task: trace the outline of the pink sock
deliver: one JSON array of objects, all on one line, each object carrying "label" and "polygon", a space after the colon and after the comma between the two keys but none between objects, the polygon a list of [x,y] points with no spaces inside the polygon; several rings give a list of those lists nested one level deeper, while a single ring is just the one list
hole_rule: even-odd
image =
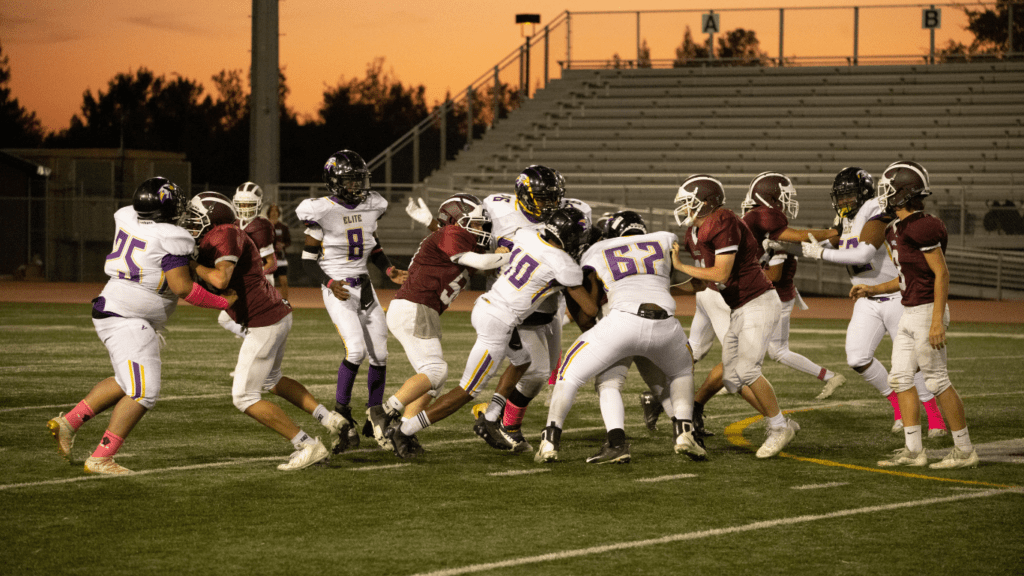
[{"label": "pink sock", "polygon": [[936,398],[932,398],[932,399],[924,403],[928,421],[928,429],[946,429],[946,427],[939,409]]},{"label": "pink sock", "polygon": [[526,408],[517,406],[508,401],[505,406],[502,424],[507,427],[515,427],[520,426],[523,420]]},{"label": "pink sock", "polygon": [[83,399],[68,413],[65,416],[72,428],[76,430],[80,428],[84,423],[86,421],[95,416],[95,412],[88,405]]},{"label": "pink sock", "polygon": [[554,369],[549,376],[548,385],[554,385],[557,379],[557,374],[559,369],[561,365],[561,357],[560,357]]},{"label": "pink sock", "polygon": [[890,402],[893,408],[894,412],[894,420],[898,420],[902,418],[901,411],[899,405],[897,393],[893,391],[886,397]]},{"label": "pink sock", "polygon": [[93,454],[92,457],[99,458],[113,456],[120,448],[124,440],[123,438],[118,436],[107,430]]}]

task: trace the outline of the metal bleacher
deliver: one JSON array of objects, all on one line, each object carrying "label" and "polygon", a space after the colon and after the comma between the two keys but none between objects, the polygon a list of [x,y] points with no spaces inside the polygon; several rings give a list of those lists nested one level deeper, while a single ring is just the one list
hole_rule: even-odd
[{"label": "metal bleacher", "polygon": [[[771,68],[764,67],[568,70],[456,158],[425,180],[425,191],[434,205],[452,191],[509,191],[516,175],[528,164],[541,163],[562,171],[571,196],[604,206],[619,206],[663,215],[669,212],[678,186],[691,173],[708,173],[718,176],[726,186],[727,205],[736,209],[752,177],[766,170],[785,172],[796,182],[801,209],[793,226],[810,227],[830,224],[834,216],[828,194],[834,175],[845,166],[858,165],[878,175],[893,160],[915,160],[929,168],[933,192],[926,209],[944,219],[950,232],[951,260],[972,280],[984,275],[970,273],[971,264],[985,268],[984,258],[956,256],[956,250],[978,250],[995,258],[994,249],[1024,249],[1024,235],[979,225],[993,206],[1024,207],[1024,64],[1009,62],[971,64]],[[1003,275],[964,295],[992,297],[997,283],[1000,295],[1024,293],[1024,267],[1012,263],[1019,257],[1005,254]],[[824,292],[846,290],[842,283]]]}]

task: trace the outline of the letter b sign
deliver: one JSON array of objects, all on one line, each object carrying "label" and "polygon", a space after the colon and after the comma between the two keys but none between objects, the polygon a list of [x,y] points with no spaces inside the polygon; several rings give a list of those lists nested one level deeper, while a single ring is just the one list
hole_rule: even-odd
[{"label": "letter b sign", "polygon": [[941,28],[941,9],[930,8],[922,10],[922,29],[936,29]]}]

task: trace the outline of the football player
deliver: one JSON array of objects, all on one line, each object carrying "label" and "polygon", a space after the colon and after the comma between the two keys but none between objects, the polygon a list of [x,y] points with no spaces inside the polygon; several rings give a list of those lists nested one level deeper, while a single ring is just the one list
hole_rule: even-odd
[{"label": "football player", "polygon": [[[637,212],[623,211],[608,218],[606,238],[589,247],[580,260],[585,273],[592,273],[606,290],[609,312],[592,328],[582,334],[566,352],[559,373],[539,449],[535,456],[536,462],[551,462],[558,459],[562,427],[579,389],[585,382],[621,361],[635,357],[649,360],[664,377],[660,383],[667,383],[673,411],[675,451],[696,460],[706,459],[706,451],[695,441],[691,417],[693,397],[693,366],[685,332],[674,317],[675,301],[669,290],[672,267],[670,256],[672,247],[678,240],[675,234],[668,232],[648,233],[642,218]],[[597,454],[587,459],[588,463],[630,462],[629,444],[625,442],[624,411],[618,379],[599,381],[597,388],[609,438]]]},{"label": "football player", "polygon": [[[845,265],[852,284],[872,285],[885,283],[897,276],[897,270],[884,247],[885,227],[893,219],[882,210],[875,196],[875,182],[870,173],[858,167],[848,167],[837,173],[830,194],[842,235],[826,247],[817,242],[805,242],[794,251],[807,258]],[[847,331],[845,345],[848,364],[890,402],[893,412],[892,433],[899,433],[903,428],[902,415],[896,392],[889,386],[889,374],[881,362],[874,358],[875,351],[886,333],[895,341],[899,321],[903,313],[901,295],[896,292],[856,300]],[[928,435],[932,438],[947,435],[947,429],[935,398],[925,385],[923,377],[919,372],[914,379],[919,399],[924,404],[928,419]],[[817,398],[827,399],[835,390],[827,384]]]},{"label": "football player", "polygon": [[[415,372],[383,405],[390,421],[404,414],[411,417],[423,410],[432,398],[438,396],[447,379],[448,367],[442,352],[440,317],[467,284],[471,272],[498,268],[509,260],[509,254],[484,253],[490,242],[490,221],[478,197],[459,193],[440,204],[437,219],[441,227],[421,242],[409,266],[409,275],[396,294],[386,314],[388,328],[402,345]],[[421,449],[416,438],[411,436],[412,452],[397,454],[403,457],[416,455]]]},{"label": "football player", "polygon": [[472,323],[477,332],[477,339],[471,351],[458,387],[441,396],[431,406],[400,425],[390,427],[386,433],[393,441],[396,455],[403,457],[411,451],[410,436],[452,414],[482,391],[504,359],[514,329],[536,310],[546,296],[564,289],[581,307],[580,323],[585,325],[597,315],[597,307],[591,296],[581,285],[583,278],[579,265],[571,255],[576,254],[588,228],[583,213],[572,207],[556,210],[547,218],[541,231],[524,227],[512,236],[515,247],[510,254],[510,260],[490,290],[477,299],[472,312]]},{"label": "football player", "polygon": [[188,259],[196,245],[192,237],[180,224],[189,198],[183,190],[162,176],[145,180],[134,192],[131,206],[122,207],[113,215],[117,231],[111,253],[107,256],[104,271],[110,278],[99,296],[93,300],[92,317],[97,334],[108,351],[115,375],[101,381],[69,412],[49,420],[47,426],[63,457],[71,463],[76,432],[87,420],[113,406],[110,422],[97,448],[84,463],[85,472],[97,474],[124,474],[132,472],[112,459],[127,436],[159,397],[162,382],[160,350],[164,325],[176,308],[179,297],[196,306],[224,310],[238,297],[232,290],[216,296],[191,279]]},{"label": "football player", "polygon": [[[749,403],[768,419],[768,436],[757,452],[757,458],[774,457],[792,440],[799,428],[796,422],[783,416],[772,386],[761,372],[761,365],[781,313],[781,302],[771,282],[762,271],[758,261],[759,244],[749,229],[736,214],[723,207],[725,199],[723,186],[717,179],[707,175],[694,175],[685,180],[677,193],[675,214],[678,225],[697,226],[697,241],[704,259],[700,267],[684,264],[679,259],[678,242],[673,248],[673,265],[682,272],[696,279],[720,284],[720,292],[732,311],[729,328],[723,342],[723,379],[725,387],[732,393],[740,392]],[[713,263],[707,257],[714,253]]]},{"label": "football player", "polygon": [[898,161],[886,168],[879,182],[876,196],[880,208],[895,214],[896,219],[886,227],[885,238],[899,275],[881,284],[857,284],[850,291],[851,298],[863,298],[900,291],[904,308],[892,349],[892,369],[888,380],[896,391],[903,416],[905,445],[886,460],[878,461],[879,467],[924,466],[928,461],[922,445],[919,409],[913,381],[915,372],[920,370],[929,391],[935,394],[950,424],[955,445],[944,459],[929,466],[934,469],[977,468],[979,460],[969,436],[963,402],[948,378],[946,332],[949,321],[948,299],[949,273],[944,256],[948,238],[944,222],[923,212],[923,198],[930,194],[928,172],[918,162]]},{"label": "football player", "polygon": [[310,438],[277,404],[261,399],[263,393],[272,392],[314,416],[326,428],[333,438],[338,438],[346,422],[339,414],[329,411],[313,397],[300,382],[282,375],[281,365],[292,320],[291,307],[270,284],[265,275],[260,251],[250,237],[236,225],[233,205],[227,197],[215,192],[204,192],[191,199],[183,225],[199,243],[192,266],[199,278],[219,290],[230,289],[238,293],[238,300],[229,312],[233,320],[246,327],[247,333],[240,350],[232,387],[232,401],[239,410],[291,441],[295,450],[288,461],[279,465],[278,470],[300,470],[328,458],[330,453],[319,438]]},{"label": "football player", "polygon": [[[262,205],[263,190],[256,184],[252,182],[246,182],[237,188],[232,200],[233,205],[238,216],[236,223],[253,241],[256,245],[263,262],[263,269],[272,285],[274,285],[274,273],[277,268],[277,261],[274,247],[275,233],[273,224],[267,219],[259,215]],[[226,312],[222,312],[217,318],[220,325],[240,338],[244,338],[245,334],[244,328],[232,320]]]},{"label": "football player", "polygon": [[273,273],[274,284],[284,299],[288,300],[288,281],[287,277],[288,263],[285,250],[291,245],[291,239],[290,230],[284,222],[280,221],[281,209],[277,204],[271,204],[267,210],[267,218],[274,227],[274,235],[275,257],[277,266]]},{"label": "football player", "polygon": [[[797,218],[799,207],[796,197],[796,190],[790,178],[778,172],[765,172],[754,178],[749,185],[747,195],[741,205],[744,220],[758,241],[766,239],[792,241],[813,238],[818,241],[827,240],[838,236],[836,229],[797,229],[789,226],[789,219]],[[790,322],[793,308],[797,303],[806,308],[796,289],[793,279],[797,269],[797,257],[786,253],[766,254],[761,246],[759,259],[766,260],[766,272],[779,294],[782,305],[782,312],[778,326],[769,343],[768,354],[770,358],[786,366],[813,376],[826,382],[826,387],[834,390],[845,383],[846,377],[818,365],[805,357],[790,350],[789,345]]]},{"label": "football player", "polygon": [[333,445],[334,454],[359,444],[359,436],[350,406],[353,385],[361,363],[369,357],[367,419],[362,433],[374,437],[382,448],[391,450],[391,444],[383,435],[387,418],[382,407],[386,377],[387,345],[387,328],[385,315],[369,279],[368,262],[372,263],[398,285],[404,282],[408,272],[392,266],[375,233],[378,223],[388,207],[388,201],[370,188],[370,172],[360,155],[350,150],[340,150],[328,158],[323,170],[323,179],[330,195],[301,201],[295,212],[307,229],[302,261],[304,271],[320,284],[326,309],[346,348],[346,355],[338,368],[335,410],[347,421],[346,436]]}]

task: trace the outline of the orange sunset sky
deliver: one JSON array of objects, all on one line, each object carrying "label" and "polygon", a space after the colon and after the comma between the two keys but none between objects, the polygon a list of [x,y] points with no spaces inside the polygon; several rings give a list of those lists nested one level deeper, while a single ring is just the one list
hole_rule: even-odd
[{"label": "orange sunset sky", "polygon": [[[786,7],[784,56],[846,56],[852,54],[853,1],[810,0],[748,1],[727,4],[705,0],[623,2],[614,0],[497,2],[486,0],[378,0],[355,2],[300,0],[280,1],[280,60],[291,90],[287,104],[302,116],[315,117],[325,88],[363,74],[369,61],[385,56],[385,68],[404,84],[426,86],[428,105],[443,99],[447,91],[457,93],[521,44],[520,28],[514,24],[515,13],[540,13],[544,25],[564,11],[661,10],[697,10],[682,14],[661,13],[641,15],[641,36],[649,42],[653,58],[673,58],[687,24],[700,41],[700,13],[712,8],[721,13],[721,28],[727,31],[740,27],[756,30],[763,50],[773,57],[778,55],[778,8]],[[211,76],[223,69],[248,69],[251,32],[250,0],[189,0],[142,2],[135,0],[0,0],[0,43],[9,60],[12,93],[27,110],[34,111],[48,130],[64,129],[81,107],[83,91],[105,89],[113,75],[146,67],[158,74],[190,77],[212,90]],[[892,1],[860,5],[860,55],[925,54],[929,48],[929,33],[921,28],[921,4]],[[636,15],[579,15],[573,17],[572,59],[607,59],[617,52],[624,58],[635,57]],[[937,48],[953,38],[967,42],[962,11],[942,5],[942,27],[936,34]],[[565,58],[565,27],[551,35],[551,76],[558,77],[558,60]],[[541,51],[534,51],[533,77],[535,85],[542,71]],[[502,78],[515,81],[517,71]],[[806,11],[800,7],[833,7]]]}]

